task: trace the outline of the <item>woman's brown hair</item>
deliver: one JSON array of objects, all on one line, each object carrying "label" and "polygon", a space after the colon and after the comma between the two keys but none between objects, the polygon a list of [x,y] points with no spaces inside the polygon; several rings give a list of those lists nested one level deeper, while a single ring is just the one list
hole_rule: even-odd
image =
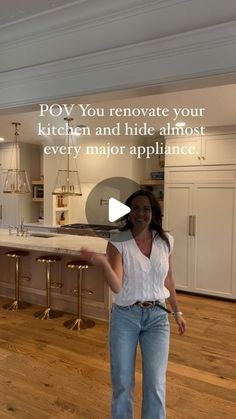
[{"label": "woman's brown hair", "polygon": [[[170,244],[167,236],[165,232],[162,227],[162,214],[160,205],[158,201],[155,197],[150,191],[146,190],[138,190],[128,197],[125,203],[128,207],[131,207],[134,199],[139,196],[144,196],[148,198],[151,206],[152,214],[152,218],[149,228],[157,232],[156,233],[155,238],[158,234],[161,238],[161,239],[165,241],[167,245],[169,250],[170,250]],[[121,218],[122,225],[124,222],[124,224],[120,229],[121,231],[125,231],[133,228],[133,225],[130,219],[129,214],[128,214]]]}]

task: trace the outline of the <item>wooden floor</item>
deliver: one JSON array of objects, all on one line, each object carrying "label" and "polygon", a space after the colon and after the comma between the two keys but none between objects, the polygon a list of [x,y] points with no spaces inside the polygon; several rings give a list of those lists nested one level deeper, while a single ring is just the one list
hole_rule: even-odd
[{"label": "wooden floor", "polygon": [[[0,419],[14,418],[25,419],[47,419],[51,418],[72,419],[76,418],[87,419],[103,419],[110,418],[110,398],[109,363],[107,345],[107,323],[97,322],[95,328],[83,331],[78,335],[62,327],[63,321],[70,317],[68,314],[59,319],[48,321],[40,321],[31,315],[39,308],[35,306],[20,312],[6,312],[1,306],[7,300],[0,297]],[[167,382],[167,419],[232,419],[236,417],[236,347],[235,336],[236,328],[234,303],[183,294],[179,294],[180,306],[186,317],[188,328],[185,337],[179,337],[173,319],[171,319],[171,343]],[[140,356],[138,356],[137,365],[135,400],[135,419],[140,419],[141,393],[141,381]]]}]

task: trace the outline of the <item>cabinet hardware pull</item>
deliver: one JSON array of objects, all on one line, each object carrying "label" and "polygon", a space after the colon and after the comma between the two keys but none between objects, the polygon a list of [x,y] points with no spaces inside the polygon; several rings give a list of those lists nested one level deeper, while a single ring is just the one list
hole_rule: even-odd
[{"label": "cabinet hardware pull", "polygon": [[199,159],[197,160],[201,160],[201,157],[200,156],[196,157]]},{"label": "cabinet hardware pull", "polygon": [[192,216],[192,236],[194,236],[195,238],[196,234],[196,216],[194,216],[196,215]]},{"label": "cabinet hardware pull", "polygon": [[189,230],[188,235],[191,236],[192,236],[192,217],[194,217],[190,215],[189,218]]},{"label": "cabinet hardware pull", "polygon": [[206,157],[202,156],[202,160],[205,160],[205,158]]},{"label": "cabinet hardware pull", "polygon": [[0,205],[0,220],[2,220],[2,205]]}]

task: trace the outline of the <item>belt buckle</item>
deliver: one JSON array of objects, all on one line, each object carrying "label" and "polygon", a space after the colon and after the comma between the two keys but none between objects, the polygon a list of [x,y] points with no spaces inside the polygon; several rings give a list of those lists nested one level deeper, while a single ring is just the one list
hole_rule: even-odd
[{"label": "belt buckle", "polygon": [[139,302],[139,303],[138,305],[142,308],[146,308],[155,306],[154,305],[154,303],[149,301],[145,301],[143,302]]}]

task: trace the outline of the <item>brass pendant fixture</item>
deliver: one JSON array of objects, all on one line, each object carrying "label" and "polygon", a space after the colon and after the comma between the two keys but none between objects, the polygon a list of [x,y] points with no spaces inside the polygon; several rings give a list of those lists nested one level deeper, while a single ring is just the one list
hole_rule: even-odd
[{"label": "brass pendant fixture", "polygon": [[[78,170],[70,170],[70,160],[69,155],[67,152],[66,163],[66,169],[58,169],[56,180],[55,187],[52,193],[53,195],[68,196],[82,196]],[[71,146],[70,145],[71,129],[70,124],[73,118],[63,118],[67,123],[67,147]]]},{"label": "brass pendant fixture", "polygon": [[14,131],[15,141],[14,146],[15,152],[16,164],[14,169],[8,169],[6,178],[3,191],[4,193],[15,194],[26,194],[31,192],[30,186],[28,178],[26,171],[19,168],[20,166],[20,149],[18,137],[19,137],[18,127],[22,124],[18,122],[11,122],[13,123],[11,124],[15,126],[15,133]]}]

